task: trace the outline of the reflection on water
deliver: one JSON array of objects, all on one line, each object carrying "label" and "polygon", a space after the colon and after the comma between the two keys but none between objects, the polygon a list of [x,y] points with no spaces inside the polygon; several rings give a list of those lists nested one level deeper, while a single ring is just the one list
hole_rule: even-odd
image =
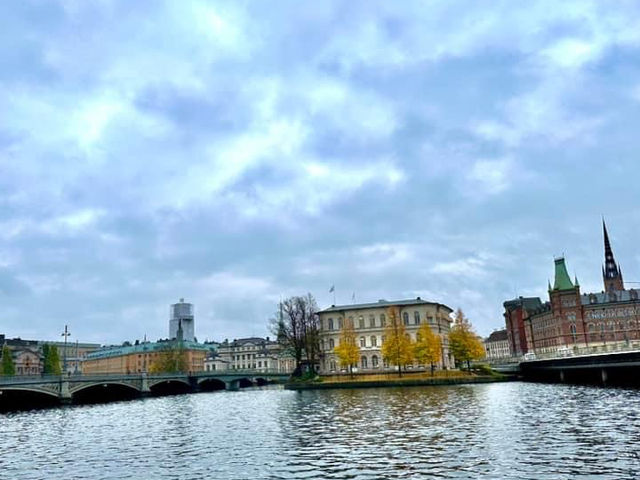
[{"label": "reflection on water", "polygon": [[295,392],[272,388],[155,398],[138,401],[0,415],[4,449],[0,459],[0,478],[37,479],[99,478],[262,479],[342,478],[363,479],[400,478],[470,478],[531,479],[591,478],[602,474],[609,478],[635,478],[640,461],[637,446],[640,440],[640,399],[636,390],[516,383],[482,385]]}]

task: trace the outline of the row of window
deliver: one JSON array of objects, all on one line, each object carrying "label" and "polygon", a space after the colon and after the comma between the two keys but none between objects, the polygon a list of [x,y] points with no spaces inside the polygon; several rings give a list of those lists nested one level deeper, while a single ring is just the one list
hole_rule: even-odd
[{"label": "row of window", "polygon": [[[377,324],[375,315],[371,314],[368,318],[368,328],[385,327],[386,325],[386,318],[385,314],[380,314],[379,318],[379,322]],[[335,323],[333,318],[327,318],[327,330],[343,329],[343,319],[339,317]],[[359,316],[357,324],[354,324],[354,328],[363,329],[367,327],[364,316]],[[421,321],[420,311],[413,311],[413,325],[420,325]],[[402,316],[404,325],[410,325],[410,317],[408,312],[403,312]],[[428,323],[433,323],[433,317],[430,316],[426,318]],[[349,321],[353,323],[353,317],[349,317]]]},{"label": "row of window", "polygon": [[[369,341],[367,344],[367,338],[364,336],[359,337],[359,346],[363,348],[370,347],[378,347],[378,337],[374,335],[369,337]],[[323,338],[320,342],[321,350],[327,350],[325,349],[333,350],[336,344],[335,343],[335,339],[331,338],[326,341]],[[421,337],[418,331],[415,336],[416,337],[416,341],[420,341]],[[381,338],[380,346],[385,342],[385,338],[384,334]],[[442,343],[446,345],[447,343],[445,339],[441,339]],[[408,333],[406,335],[411,341],[411,335]]]}]

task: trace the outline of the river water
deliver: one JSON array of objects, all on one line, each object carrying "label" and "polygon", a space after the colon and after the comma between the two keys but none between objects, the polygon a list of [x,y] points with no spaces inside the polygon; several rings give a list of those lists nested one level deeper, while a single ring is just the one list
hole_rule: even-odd
[{"label": "river water", "polygon": [[272,388],[173,396],[107,404],[4,414],[0,415],[0,479],[324,479],[468,478],[513,479],[637,478],[640,467],[640,391],[634,390],[524,383],[499,383],[481,385],[293,392]]}]

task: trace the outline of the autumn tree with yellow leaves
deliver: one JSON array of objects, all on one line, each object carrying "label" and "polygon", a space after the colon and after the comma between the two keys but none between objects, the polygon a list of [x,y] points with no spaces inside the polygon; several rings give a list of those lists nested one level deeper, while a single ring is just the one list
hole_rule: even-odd
[{"label": "autumn tree with yellow leaves", "polygon": [[484,358],[485,354],[484,348],[480,339],[475,333],[469,320],[464,315],[461,309],[458,308],[455,315],[454,324],[449,333],[449,347],[452,354],[458,362],[463,362],[467,364],[467,369],[470,370],[470,361]]},{"label": "autumn tree with yellow leaves", "polygon": [[421,364],[426,365],[430,365],[432,375],[434,374],[435,364],[440,360],[442,348],[441,339],[437,334],[435,334],[429,324],[423,322],[418,331],[416,337],[416,341],[414,345],[414,355],[416,360]]},{"label": "autumn tree with yellow leaves", "polygon": [[382,358],[391,365],[398,366],[399,377],[402,377],[402,368],[411,363],[413,359],[413,346],[409,334],[407,334],[405,326],[400,317],[400,313],[397,307],[390,307],[387,312],[387,322],[384,334],[384,340],[381,349]]},{"label": "autumn tree with yellow leaves", "polygon": [[344,321],[339,340],[339,345],[334,348],[334,352],[337,356],[341,367],[345,367],[349,369],[349,373],[353,378],[353,365],[357,365],[360,355],[360,349],[356,342],[356,335],[352,319],[347,319]]}]

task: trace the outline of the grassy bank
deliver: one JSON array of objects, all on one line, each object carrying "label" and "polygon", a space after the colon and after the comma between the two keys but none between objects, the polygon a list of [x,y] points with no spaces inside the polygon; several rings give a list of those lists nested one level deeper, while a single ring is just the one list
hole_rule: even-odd
[{"label": "grassy bank", "polygon": [[312,380],[286,383],[285,388],[292,390],[330,389],[335,388],[363,388],[409,386],[444,385],[499,382],[511,380],[512,378],[504,375],[496,374],[484,374],[480,375],[456,370],[438,371],[432,376],[429,372],[405,373],[400,378],[396,372],[381,374],[366,374],[356,375],[352,378],[348,375],[339,375],[318,377]]}]

